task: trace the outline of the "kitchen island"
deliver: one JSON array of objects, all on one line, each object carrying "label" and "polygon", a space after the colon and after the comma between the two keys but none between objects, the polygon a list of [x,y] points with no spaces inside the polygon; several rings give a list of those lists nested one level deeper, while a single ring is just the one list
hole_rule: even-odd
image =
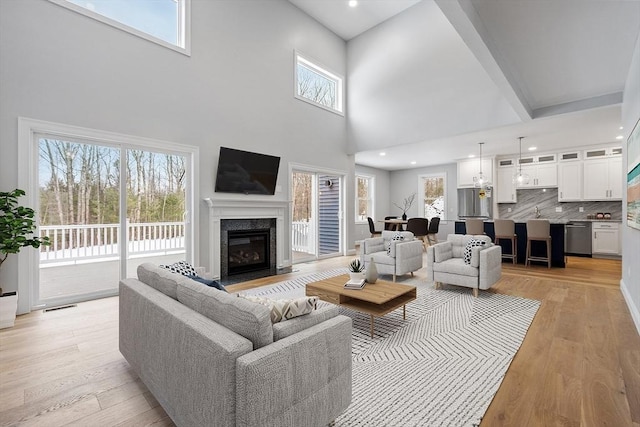
[{"label": "kitchen island", "polygon": [[[563,220],[550,220],[551,250],[551,266],[565,268],[565,255],[564,251],[565,245],[565,225],[567,221]],[[514,220],[515,224],[515,232],[517,236],[517,263],[525,265],[527,236],[526,229],[526,220]],[[532,241],[531,246],[531,252],[532,256],[546,256],[546,251],[544,242],[538,241]],[[494,224],[492,220],[486,220],[484,223],[484,233],[495,241],[495,235]],[[455,221],[455,234],[465,234],[466,230],[465,221]],[[503,239],[499,242],[502,247],[503,253],[511,253],[511,242]],[[546,265],[546,262],[532,261],[531,264]],[[511,259],[505,259],[504,262],[511,262]]]}]

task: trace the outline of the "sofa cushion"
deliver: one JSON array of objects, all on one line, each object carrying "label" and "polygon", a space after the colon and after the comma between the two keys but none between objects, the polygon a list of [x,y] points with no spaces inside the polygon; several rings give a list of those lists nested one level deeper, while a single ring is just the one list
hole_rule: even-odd
[{"label": "sofa cushion", "polygon": [[464,259],[465,264],[467,264],[471,265],[472,251],[473,248],[478,247],[483,247],[487,244],[486,243],[485,241],[473,238],[467,242],[465,246],[463,259]]},{"label": "sofa cushion", "polygon": [[463,258],[454,258],[456,257],[438,263],[434,263],[433,268],[434,272],[439,272],[465,276],[475,277],[479,276],[479,269],[465,263]]},{"label": "sofa cushion", "polygon": [[272,323],[276,323],[311,313],[317,307],[318,297],[314,296],[289,299],[279,299],[277,300],[269,298],[239,294],[238,297],[244,298],[252,302],[264,305],[269,308],[271,316],[270,317]]},{"label": "sofa cushion", "polygon": [[184,276],[173,273],[166,269],[161,268],[154,264],[150,263],[143,263],[138,266],[137,271],[138,280],[172,298],[177,300],[177,287],[179,282],[192,282],[192,280]]},{"label": "sofa cushion", "polygon": [[377,264],[382,265],[386,265],[395,266],[396,260],[395,262],[395,258],[388,256],[386,252],[380,252],[372,254],[371,255],[369,259],[374,261]]},{"label": "sofa cushion", "polygon": [[253,343],[254,350],[269,344],[273,342],[273,329],[270,317],[270,311],[266,306],[254,303],[242,298],[205,286],[190,279],[178,283],[177,292],[177,299],[186,306],[248,339]]}]

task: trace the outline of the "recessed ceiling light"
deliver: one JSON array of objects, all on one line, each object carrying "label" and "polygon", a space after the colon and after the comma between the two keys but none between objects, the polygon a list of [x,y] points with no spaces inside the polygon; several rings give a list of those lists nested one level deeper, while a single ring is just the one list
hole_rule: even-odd
[{"label": "recessed ceiling light", "polygon": [[379,155],[382,156],[386,156],[386,152],[380,152]]},{"label": "recessed ceiling light", "polygon": [[356,0],[350,0],[348,3],[349,6],[352,7],[356,7],[358,5],[358,1]]},{"label": "recessed ceiling light", "polygon": [[615,139],[620,140],[624,138],[623,135],[619,135],[615,137],[617,138]]},{"label": "recessed ceiling light", "polygon": [[533,146],[528,148],[529,151],[533,151],[537,150],[537,147]]},{"label": "recessed ceiling light", "polygon": [[468,158],[473,158],[476,156],[474,154],[470,154],[469,156],[468,154]]},{"label": "recessed ceiling light", "polygon": [[623,126],[620,126],[619,129],[622,130],[624,129]]},{"label": "recessed ceiling light", "polygon": [[411,161],[410,164],[412,165],[414,165],[418,162],[414,161]]}]

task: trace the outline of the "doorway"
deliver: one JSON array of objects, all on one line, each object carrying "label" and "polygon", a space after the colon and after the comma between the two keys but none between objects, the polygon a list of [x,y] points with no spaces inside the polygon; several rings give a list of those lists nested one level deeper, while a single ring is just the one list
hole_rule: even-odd
[{"label": "doorway", "polygon": [[291,174],[291,191],[293,204],[292,211],[292,242],[293,264],[335,256],[341,256],[344,247],[343,188],[344,176],[337,173],[332,173],[294,169]]}]

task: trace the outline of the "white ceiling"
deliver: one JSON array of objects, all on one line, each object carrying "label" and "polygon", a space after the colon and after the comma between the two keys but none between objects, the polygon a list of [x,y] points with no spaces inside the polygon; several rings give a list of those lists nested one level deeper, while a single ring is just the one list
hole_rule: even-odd
[{"label": "white ceiling", "polygon": [[348,41],[353,38],[421,1],[419,0],[359,0],[357,7],[350,7],[347,0],[288,0],[343,39]]},{"label": "white ceiling", "polygon": [[[525,136],[523,146],[535,145],[541,151],[614,142],[620,132],[620,105],[631,59],[640,28],[640,0],[563,0],[545,1],[523,0],[360,0],[358,8],[350,8],[345,0],[289,0],[348,42],[350,140],[358,164],[391,170],[448,163],[478,152],[478,142],[484,141],[483,155],[503,155],[517,153],[517,136]],[[359,73],[352,72],[355,63]]]}]

